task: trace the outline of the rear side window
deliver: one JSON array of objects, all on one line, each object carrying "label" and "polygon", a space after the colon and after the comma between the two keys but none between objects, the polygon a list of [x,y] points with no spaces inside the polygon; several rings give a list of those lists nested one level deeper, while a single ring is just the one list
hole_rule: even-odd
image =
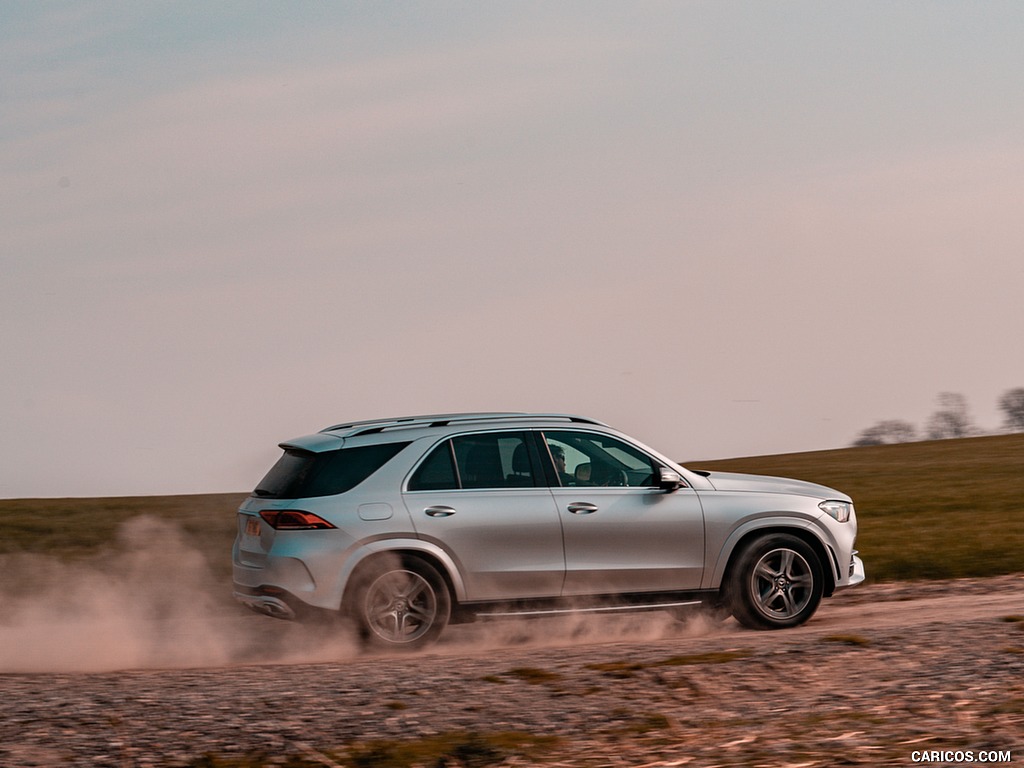
[{"label": "rear side window", "polygon": [[255,489],[254,495],[264,498],[291,499],[334,495],[346,492],[362,482],[379,469],[409,443],[404,442],[347,448],[320,453],[288,448]]},{"label": "rear side window", "polygon": [[495,489],[539,486],[530,452],[528,433],[489,433],[458,436],[439,445],[424,461],[410,479],[408,487],[409,491],[453,489]]},{"label": "rear side window", "polygon": [[471,489],[530,487],[537,485],[533,472],[525,433],[494,433],[456,437],[452,440],[462,488]]}]

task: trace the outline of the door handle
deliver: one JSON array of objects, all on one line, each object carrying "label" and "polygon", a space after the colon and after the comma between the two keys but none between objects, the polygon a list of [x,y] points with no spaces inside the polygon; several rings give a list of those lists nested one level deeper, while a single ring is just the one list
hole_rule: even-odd
[{"label": "door handle", "polygon": [[577,514],[591,514],[598,511],[598,507],[594,504],[583,502],[575,502],[569,504],[567,508],[570,513]]},{"label": "door handle", "polygon": [[434,517],[447,517],[455,514],[455,510],[453,508],[446,506],[432,506],[426,508],[424,511],[427,516]]}]

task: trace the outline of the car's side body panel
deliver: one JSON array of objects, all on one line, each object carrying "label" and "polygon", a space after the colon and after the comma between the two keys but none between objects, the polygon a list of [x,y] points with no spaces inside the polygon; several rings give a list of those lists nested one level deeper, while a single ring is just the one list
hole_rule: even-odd
[{"label": "car's side body panel", "polygon": [[683,488],[671,493],[657,489],[639,488],[584,488],[566,487],[551,490],[561,518],[564,537],[566,572],[563,596],[689,590],[700,588],[704,564],[704,524],[699,498],[692,489]]},{"label": "car's side body panel", "polygon": [[561,524],[550,490],[546,488],[509,489],[423,491],[405,492],[404,502],[418,537],[431,542],[448,553],[457,565],[466,590],[463,599],[473,601],[555,597],[561,594],[565,571]]}]

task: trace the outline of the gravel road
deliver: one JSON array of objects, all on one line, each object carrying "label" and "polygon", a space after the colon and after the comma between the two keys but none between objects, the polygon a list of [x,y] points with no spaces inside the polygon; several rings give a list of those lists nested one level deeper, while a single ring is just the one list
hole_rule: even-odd
[{"label": "gravel road", "polygon": [[425,655],[396,658],[360,658],[338,645],[334,661],[324,645],[311,649],[307,660],[281,664],[281,658],[301,659],[304,637],[285,624],[253,615],[224,618],[252,641],[250,663],[221,667],[86,673],[0,674],[0,766],[31,766],[396,766],[410,763],[428,766],[756,766],[915,765],[920,752],[951,752],[927,765],[955,764],[958,751],[996,759],[996,764],[1024,764],[1024,574],[994,579],[864,586],[826,601],[809,625],[784,632],[751,632],[730,622],[678,624],[660,615],[455,627],[447,640]]}]

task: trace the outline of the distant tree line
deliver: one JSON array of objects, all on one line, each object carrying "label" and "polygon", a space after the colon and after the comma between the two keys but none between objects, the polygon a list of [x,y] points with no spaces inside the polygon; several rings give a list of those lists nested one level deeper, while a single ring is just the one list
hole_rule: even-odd
[{"label": "distant tree line", "polygon": [[[862,431],[854,442],[853,446],[864,446],[912,442],[923,439],[933,440],[966,437],[982,434],[981,430],[975,426],[969,414],[966,398],[960,393],[944,392],[938,396],[938,409],[929,418],[922,433],[912,423],[902,420],[883,420]],[[998,404],[1004,415],[1003,429],[1008,432],[1024,432],[1024,387],[1009,390],[1000,397]]]}]

